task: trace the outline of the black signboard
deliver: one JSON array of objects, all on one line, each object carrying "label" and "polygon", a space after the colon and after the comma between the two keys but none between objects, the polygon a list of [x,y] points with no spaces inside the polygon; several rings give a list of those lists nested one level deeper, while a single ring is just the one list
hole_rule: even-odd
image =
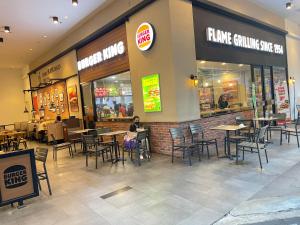
[{"label": "black signboard", "polygon": [[285,67],[287,66],[285,33],[274,32],[270,29],[265,29],[261,26],[255,26],[255,23],[248,23],[246,20],[238,19],[229,13],[220,13],[216,10],[212,10],[194,5],[193,8],[194,24],[196,51],[196,60],[218,61],[222,62],[261,65],[280,66]]}]

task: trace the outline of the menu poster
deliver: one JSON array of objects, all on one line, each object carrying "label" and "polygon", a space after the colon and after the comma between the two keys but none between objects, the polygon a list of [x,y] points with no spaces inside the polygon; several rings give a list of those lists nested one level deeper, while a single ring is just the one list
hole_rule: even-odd
[{"label": "menu poster", "polygon": [[287,119],[290,119],[290,107],[288,93],[287,83],[285,82],[277,82],[279,83],[275,83],[275,96],[277,111],[279,113],[285,113],[287,117]]},{"label": "menu poster", "polygon": [[159,74],[151,74],[153,75],[144,76],[142,79],[143,100],[144,102],[144,112],[159,112],[162,110],[161,107],[160,89],[159,80]]},{"label": "menu poster", "polygon": [[227,97],[227,101],[230,102],[237,102],[239,100],[238,95],[238,84],[237,80],[230,80],[232,81],[228,81],[222,82],[222,84],[224,95],[225,93]]},{"label": "menu poster", "polygon": [[70,109],[71,112],[78,112],[79,110],[78,103],[77,86],[75,85],[71,86],[69,86],[68,89],[68,94]]},{"label": "menu poster", "polygon": [[38,187],[34,154],[34,149],[20,151],[3,154],[0,154],[0,206],[27,199],[28,198],[34,197],[39,195]]}]

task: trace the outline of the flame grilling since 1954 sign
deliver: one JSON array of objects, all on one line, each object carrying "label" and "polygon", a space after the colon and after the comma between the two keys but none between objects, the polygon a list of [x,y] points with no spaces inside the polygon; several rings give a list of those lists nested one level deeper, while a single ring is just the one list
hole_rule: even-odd
[{"label": "flame grilling since 1954 sign", "polygon": [[140,51],[146,51],[148,50],[152,47],[154,43],[155,35],[154,29],[152,25],[149,23],[145,22],[141,24],[140,25],[136,32],[136,44]]}]

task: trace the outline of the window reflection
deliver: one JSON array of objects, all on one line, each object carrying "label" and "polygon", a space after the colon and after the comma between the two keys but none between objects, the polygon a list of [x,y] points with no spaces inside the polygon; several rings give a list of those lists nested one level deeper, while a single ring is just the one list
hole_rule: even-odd
[{"label": "window reflection", "polygon": [[121,118],[132,117],[134,112],[133,109],[132,92],[130,76],[130,72],[126,72],[124,73],[115,75],[94,81],[94,88],[96,108],[97,116],[97,120],[99,121],[106,118]]},{"label": "window reflection", "polygon": [[197,71],[199,79],[199,87],[200,107],[200,111],[202,116],[212,116],[210,115],[225,113],[234,111],[238,111],[244,109],[248,109],[252,106],[251,89],[252,82],[251,79],[251,70],[249,65],[237,64],[233,64],[214,62],[197,61]]}]

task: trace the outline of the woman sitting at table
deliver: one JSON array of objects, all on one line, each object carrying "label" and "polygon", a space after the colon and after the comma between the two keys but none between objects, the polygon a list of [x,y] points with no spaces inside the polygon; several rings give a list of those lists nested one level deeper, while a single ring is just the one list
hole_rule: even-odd
[{"label": "woman sitting at table", "polygon": [[218,101],[218,106],[221,110],[222,109],[228,108],[228,104],[229,105],[225,94],[221,94]]},{"label": "woman sitting at table", "polygon": [[133,122],[130,126],[129,131],[132,132],[137,132],[137,129],[140,128],[140,120],[139,116],[134,116],[133,118]]}]

